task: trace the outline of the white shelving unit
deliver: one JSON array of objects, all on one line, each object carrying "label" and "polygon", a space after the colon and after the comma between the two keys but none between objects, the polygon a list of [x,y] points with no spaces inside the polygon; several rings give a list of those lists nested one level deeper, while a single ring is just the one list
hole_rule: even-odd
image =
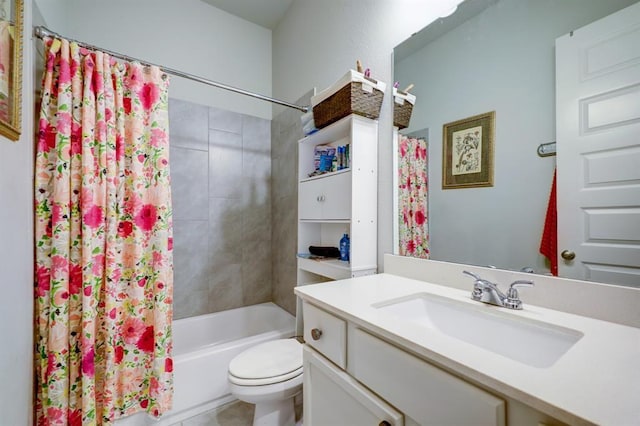
[{"label": "white shelving unit", "polygon": [[[346,233],[350,236],[350,262],[342,261],[337,259],[317,260],[298,257],[297,266],[297,284],[302,285],[373,274],[377,271],[377,161],[378,121],[355,115],[350,115],[299,141],[298,225],[298,253],[309,253],[309,246],[328,246],[339,247],[340,238]],[[350,167],[334,172],[308,177],[314,170],[314,148],[319,145],[343,146],[348,144],[350,149]]]}]

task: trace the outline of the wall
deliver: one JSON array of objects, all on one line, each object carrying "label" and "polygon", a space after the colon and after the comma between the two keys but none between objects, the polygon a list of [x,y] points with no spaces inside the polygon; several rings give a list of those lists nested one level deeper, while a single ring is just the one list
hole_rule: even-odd
[{"label": "wall", "polygon": [[23,56],[22,134],[18,142],[12,142],[0,135],[0,286],[3,292],[0,301],[0,372],[0,423],[10,425],[27,425],[32,423],[32,371],[33,299],[33,225],[32,202],[33,187],[32,183],[33,151],[33,73],[31,68],[33,47],[30,39],[31,17],[31,0],[25,0],[25,41],[23,47]]},{"label": "wall", "polygon": [[271,175],[270,120],[263,119],[179,100],[171,99],[169,104],[173,210],[174,228],[174,315],[176,319],[224,310],[271,300]]},{"label": "wall", "polygon": [[[296,310],[296,298],[293,292],[297,279],[297,260],[296,256],[297,248],[298,168],[298,141],[303,135],[299,112],[292,109],[288,109],[276,115],[271,123],[272,145],[271,159],[272,163],[272,217],[274,218],[272,230],[273,276],[273,288],[272,297],[274,302],[295,316]],[[309,105],[313,90],[311,90],[295,102],[301,105]]]},{"label": "wall", "polygon": [[[107,49],[198,76],[266,95],[271,95],[272,62],[271,55],[271,31],[215,8],[199,0],[113,0],[109,1],[91,0],[67,0],[63,2],[36,0],[50,29],[67,37],[83,41]],[[169,93],[172,97],[267,119],[271,119],[271,107],[269,103],[173,76]]]},{"label": "wall", "polygon": [[[330,85],[345,74],[348,69],[354,68],[358,58],[370,69],[374,78],[391,83],[393,47],[418,30],[432,21],[450,6],[441,0],[326,0],[295,0],[273,33],[273,96],[285,100],[297,99],[315,87],[320,90]],[[392,195],[391,102],[387,95],[379,119],[380,124],[378,146],[379,158],[378,207],[378,269],[383,270],[383,253],[392,253]],[[279,294],[288,300],[285,306],[290,306],[294,299],[292,289],[296,281],[295,266],[280,267],[285,263],[279,262],[273,268],[279,268],[280,275],[274,277],[274,289],[279,288]],[[272,141],[274,152],[285,146],[295,149],[292,145],[302,136],[301,132],[291,136],[281,130],[279,134],[273,132]],[[297,208],[297,196],[287,198],[274,198],[275,207],[280,211]],[[293,192],[297,186],[296,181],[290,182],[283,176],[275,177],[281,171],[274,166],[274,180],[279,179]],[[287,249],[286,256],[295,255],[295,245],[288,244],[277,249]],[[300,117],[300,113],[293,111],[285,121],[289,123]],[[296,227],[295,218],[289,218],[288,231]],[[282,112],[282,108],[274,107],[274,118]],[[283,235],[274,234],[274,242]],[[294,179],[289,172],[288,179]]]},{"label": "wall", "polygon": [[[541,272],[549,270],[538,251],[556,157],[539,158],[536,150],[540,143],[555,141],[555,39],[633,2],[628,0],[602,2],[598,0],[502,0],[480,14],[428,44],[396,65],[396,79],[416,83],[413,93],[418,97],[409,130],[430,128],[429,212],[431,252],[432,259],[519,269],[528,265]],[[442,124],[489,111],[496,111],[494,187],[442,190]]]}]

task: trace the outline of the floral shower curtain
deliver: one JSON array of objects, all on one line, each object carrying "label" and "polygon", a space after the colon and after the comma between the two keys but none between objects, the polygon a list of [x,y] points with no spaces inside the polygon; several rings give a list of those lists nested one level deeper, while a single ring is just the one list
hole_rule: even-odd
[{"label": "floral shower curtain", "polygon": [[400,134],[400,140],[398,146],[398,181],[399,201],[399,255],[423,258],[429,258],[427,197],[428,189],[427,166],[427,141],[420,138],[411,138]]},{"label": "floral shower curtain", "polygon": [[85,425],[108,424],[118,418],[141,410],[157,416],[170,409],[172,397],[172,341],[171,334],[173,277],[171,204],[169,180],[167,91],[169,79],[156,67],[145,67],[138,63],[119,64],[103,52],[90,52],[64,40],[47,40],[35,168],[35,241],[36,245],[35,328],[36,420],[39,425]]}]

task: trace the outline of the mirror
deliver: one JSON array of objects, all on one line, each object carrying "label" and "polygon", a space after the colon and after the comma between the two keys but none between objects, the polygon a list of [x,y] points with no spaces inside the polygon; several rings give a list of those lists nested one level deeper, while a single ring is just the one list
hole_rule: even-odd
[{"label": "mirror", "polygon": [[0,0],[0,133],[13,141],[18,140],[21,132],[21,96],[22,68],[23,0]]},{"label": "mirror", "polygon": [[[428,197],[429,247],[430,259],[516,270],[528,267],[539,273],[549,273],[548,261],[538,253],[555,166],[555,156],[542,157],[537,154],[538,145],[555,141],[555,39],[638,1],[636,0],[465,0],[453,15],[435,21],[394,49],[394,79],[402,88],[414,83],[411,93],[417,96],[409,127],[399,133],[411,135],[428,129]],[[443,125],[495,110],[494,178],[493,187],[442,190]]]}]

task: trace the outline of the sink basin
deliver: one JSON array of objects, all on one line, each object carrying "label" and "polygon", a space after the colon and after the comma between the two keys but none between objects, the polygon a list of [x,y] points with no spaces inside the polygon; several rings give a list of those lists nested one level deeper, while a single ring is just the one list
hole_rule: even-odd
[{"label": "sink basin", "polygon": [[447,298],[424,293],[420,293],[394,300],[377,303],[372,306],[389,315],[421,325],[457,339],[530,366],[540,368],[547,368],[551,366],[567,352],[584,334],[578,331],[524,318],[501,311],[495,307],[480,303],[476,305],[458,302]]}]

